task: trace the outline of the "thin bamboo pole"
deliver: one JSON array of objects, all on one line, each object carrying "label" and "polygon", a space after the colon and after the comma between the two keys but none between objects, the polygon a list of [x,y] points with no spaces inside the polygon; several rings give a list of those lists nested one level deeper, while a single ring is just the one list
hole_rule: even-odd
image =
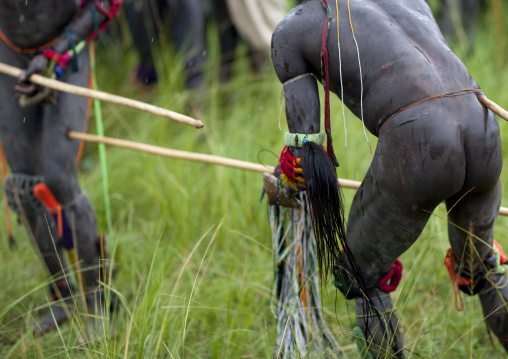
[{"label": "thin bamboo pole", "polygon": [[[219,156],[190,152],[166,148],[125,140],[108,137],[101,137],[96,135],[78,132],[70,131],[67,136],[72,139],[96,143],[102,143],[109,145],[147,153],[167,157],[187,160],[212,164],[234,168],[261,173],[273,173],[274,167],[238,160],[228,158]],[[362,182],[346,179],[339,179],[340,187],[357,190]],[[500,207],[499,215],[508,217],[508,208]]]},{"label": "thin bamboo pole", "polygon": [[[93,98],[99,100],[126,106],[179,122],[198,128],[202,128],[203,124],[201,121],[163,108],[131,99],[99,91],[72,85],[36,74],[32,74],[29,79],[32,83],[56,90],[80,96]],[[0,72],[13,77],[18,77],[23,70],[0,62]]]},{"label": "thin bamboo pole", "polygon": [[229,167],[261,173],[266,172],[272,172],[274,168],[244,161],[226,158],[218,156],[184,151],[144,144],[136,142],[108,137],[102,137],[85,133],[70,131],[67,136],[70,138],[95,143],[100,143],[147,153],[161,156],[219,165]]},{"label": "thin bamboo pole", "polygon": [[[267,172],[272,174],[274,167],[238,160],[212,155],[177,150],[139,143],[131,141],[108,137],[103,137],[86,133],[70,131],[67,136],[72,139],[80,140],[88,142],[100,143],[152,154],[167,157],[207,163],[261,173]],[[351,180],[339,179],[339,182],[343,188],[355,189],[359,188],[360,182]]]},{"label": "thin bamboo pole", "polygon": [[481,94],[482,95],[478,95],[478,98],[482,104],[484,104],[487,108],[491,110],[497,115],[507,121],[508,121],[508,111],[505,110],[494,102],[488,99],[485,95]]}]

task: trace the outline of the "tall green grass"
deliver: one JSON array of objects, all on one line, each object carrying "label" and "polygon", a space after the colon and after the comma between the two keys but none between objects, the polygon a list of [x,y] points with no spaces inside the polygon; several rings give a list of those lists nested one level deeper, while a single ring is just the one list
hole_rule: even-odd
[{"label": "tall green grass", "polygon": [[[119,295],[120,308],[114,316],[115,336],[86,347],[79,342],[80,320],[62,325],[58,330],[36,340],[31,335],[33,317],[41,317],[48,302],[46,274],[22,227],[15,224],[16,248],[8,249],[5,224],[0,221],[2,259],[0,269],[0,358],[273,358],[276,342],[276,322],[270,308],[274,268],[265,202],[259,203],[262,184],[261,175],[223,167],[163,158],[116,148],[107,148],[114,233],[109,234],[110,248],[115,250],[116,276],[110,288]],[[252,74],[244,48],[238,56],[233,80],[226,84],[219,82],[216,50],[210,49],[205,88],[194,92],[183,89],[183,70],[171,47],[162,46],[156,51],[161,80],[157,88],[146,94],[130,84],[130,72],[137,62],[133,53],[124,54],[120,45],[109,44],[104,48],[98,48],[98,83],[102,90],[142,100],[182,113],[201,112],[205,127],[200,130],[124,108],[103,104],[106,135],[183,150],[207,153],[271,165],[276,164],[286,128],[284,114],[281,119],[282,131],[278,130],[280,85],[269,64],[261,74]],[[401,259],[405,265],[404,280],[394,296],[405,329],[409,358],[499,358],[504,356],[502,348],[488,335],[477,297],[465,297],[465,311],[455,311],[453,292],[443,261],[448,245],[445,211],[440,207],[429,222],[420,239]],[[508,94],[504,89],[508,80],[508,73],[499,61],[494,32],[487,20],[475,40],[474,52],[469,54],[458,45],[455,49],[490,98],[508,109]],[[334,116],[333,128],[340,177],[361,180],[369,165],[371,156],[360,121],[347,113],[348,145],[344,150],[342,122],[339,115]],[[351,358],[359,356],[349,337],[354,323],[354,303],[345,301],[331,285],[325,285],[322,295],[325,318]],[[96,210],[100,231],[106,232],[105,214],[96,146],[88,144],[86,148],[79,179]],[[507,247],[508,219],[500,218],[496,226],[496,239]],[[332,113],[340,114],[340,101],[332,98]],[[503,143],[508,141],[507,124],[501,123]],[[345,189],[346,203],[350,204],[354,193]],[[508,187],[508,176],[504,170],[502,177],[504,188]],[[368,135],[374,149],[377,139]],[[503,205],[508,206],[508,198],[503,194]],[[90,120],[90,133],[95,131]]]}]

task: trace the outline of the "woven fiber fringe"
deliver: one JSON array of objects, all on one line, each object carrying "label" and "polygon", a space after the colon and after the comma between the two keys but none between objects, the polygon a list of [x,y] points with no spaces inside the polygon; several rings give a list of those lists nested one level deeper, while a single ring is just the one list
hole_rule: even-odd
[{"label": "woven fiber fringe", "polygon": [[272,312],[277,320],[277,329],[278,333],[276,353],[274,357],[278,359],[299,358],[326,358],[347,357],[322,319],[321,303],[319,293],[319,277],[317,271],[317,264],[316,247],[311,224],[309,208],[304,193],[299,193],[299,199],[304,205],[298,209],[294,209],[273,205],[268,206],[269,217],[272,234],[272,243],[275,255],[275,278],[274,293],[272,303]]}]

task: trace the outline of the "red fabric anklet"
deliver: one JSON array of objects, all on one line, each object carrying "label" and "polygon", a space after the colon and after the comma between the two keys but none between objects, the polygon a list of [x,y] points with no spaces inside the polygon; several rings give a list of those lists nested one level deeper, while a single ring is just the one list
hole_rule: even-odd
[{"label": "red fabric anklet", "polygon": [[401,281],[402,275],[403,266],[401,262],[397,259],[392,266],[387,274],[381,278],[381,279],[378,283],[378,288],[382,291],[388,293],[395,291]]}]

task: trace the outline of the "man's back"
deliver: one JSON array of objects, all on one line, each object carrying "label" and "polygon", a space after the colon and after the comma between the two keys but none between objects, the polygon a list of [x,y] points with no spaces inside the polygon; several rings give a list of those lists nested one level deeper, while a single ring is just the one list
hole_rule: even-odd
[{"label": "man's back", "polygon": [[[423,0],[401,1],[390,0],[386,1],[373,0],[351,1],[349,5],[346,1],[339,2],[339,34],[337,34],[337,17],[335,2],[330,0],[329,5],[333,16],[328,35],[327,47],[329,53],[330,89],[340,96],[341,80],[339,64],[341,65],[345,104],[360,118],[360,99],[362,95],[365,122],[370,131],[376,134],[381,123],[388,117],[403,107],[416,101],[445,92],[477,86],[460,60],[452,53],[441,34],[428,6]],[[321,39],[326,12],[320,0],[310,0],[293,9],[275,31],[273,39],[273,53],[274,65],[281,81],[286,81],[302,72],[311,72],[319,78],[321,71]],[[336,40],[340,40],[341,62]],[[363,82],[359,81],[361,70]]]}]

